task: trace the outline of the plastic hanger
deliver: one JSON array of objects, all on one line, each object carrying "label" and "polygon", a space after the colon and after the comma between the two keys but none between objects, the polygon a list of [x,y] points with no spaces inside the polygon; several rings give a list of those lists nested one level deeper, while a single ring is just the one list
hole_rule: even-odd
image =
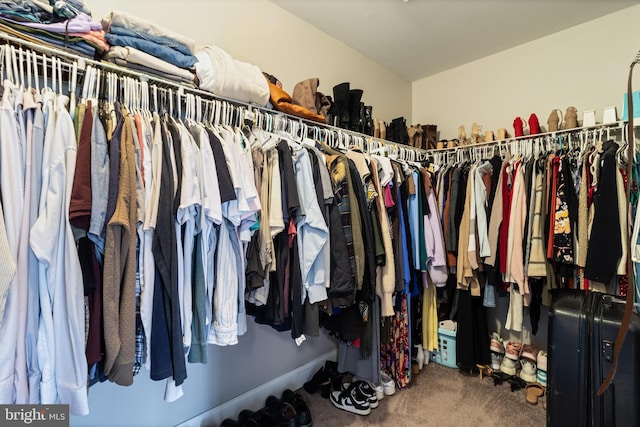
[{"label": "plastic hanger", "polygon": [[18,51],[18,56],[19,58],[18,63],[19,67],[20,83],[20,87],[23,91],[26,88],[25,81],[24,58],[24,52],[21,46]]},{"label": "plastic hanger", "polygon": [[74,61],[72,65],[71,64],[68,92],[69,93],[70,105],[69,109],[72,119],[73,119],[75,115],[76,99],[77,72],[77,61]]},{"label": "plastic hanger", "polygon": [[26,68],[27,79],[26,82],[26,89],[30,90],[33,88],[32,83],[32,72],[31,55],[31,51],[26,49],[25,54],[25,59],[27,67]]}]

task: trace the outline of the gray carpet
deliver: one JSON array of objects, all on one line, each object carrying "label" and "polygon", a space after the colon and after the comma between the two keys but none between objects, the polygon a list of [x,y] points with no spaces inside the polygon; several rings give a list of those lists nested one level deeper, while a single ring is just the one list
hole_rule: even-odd
[{"label": "gray carpet", "polygon": [[322,398],[319,392],[311,395],[302,390],[299,391],[308,403],[311,411],[314,427],[365,426],[442,426],[514,426],[521,427],[546,425],[546,413],[542,405],[544,398],[540,398],[538,405],[530,405],[525,400],[525,390],[511,392],[508,382],[495,386],[492,378],[485,378],[481,381],[477,376],[465,376],[458,371],[435,363],[430,363],[413,380],[409,387],[391,396],[386,396],[369,416],[360,416],[338,409],[327,399]]}]

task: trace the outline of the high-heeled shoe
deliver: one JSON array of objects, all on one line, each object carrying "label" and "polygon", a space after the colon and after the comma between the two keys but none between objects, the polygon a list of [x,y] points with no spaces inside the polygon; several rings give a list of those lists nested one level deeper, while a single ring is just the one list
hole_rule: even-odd
[{"label": "high-heeled shoe", "polygon": [[523,120],[519,117],[515,117],[513,124],[514,128],[514,135],[515,137],[519,137],[524,136],[524,124]]},{"label": "high-heeled shoe", "polygon": [[476,364],[477,367],[479,371],[479,379],[482,380],[485,376],[487,377],[492,375],[493,373],[493,369],[488,365],[484,365]]},{"label": "high-heeled shoe", "polygon": [[556,109],[552,110],[548,118],[547,123],[548,127],[547,131],[550,132],[555,132],[559,130],[560,125],[562,121],[561,117],[562,113],[559,109]]},{"label": "high-heeled shoe", "polygon": [[577,110],[575,107],[571,106],[567,108],[565,115],[565,129],[570,129],[575,128],[578,126],[577,117]]},{"label": "high-heeled shoe", "polygon": [[530,133],[530,135],[534,135],[540,133],[539,121],[535,113],[532,113],[529,118],[528,121]]}]

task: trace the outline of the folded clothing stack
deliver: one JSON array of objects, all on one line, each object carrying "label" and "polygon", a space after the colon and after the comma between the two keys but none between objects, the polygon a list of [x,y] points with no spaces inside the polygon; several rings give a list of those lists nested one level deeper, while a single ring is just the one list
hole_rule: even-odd
[{"label": "folded clothing stack", "polygon": [[115,11],[102,20],[102,26],[106,34],[106,38],[111,47],[107,58],[126,66],[161,75],[172,79],[193,82],[194,78],[192,71],[198,60],[195,56],[195,42],[189,38],[171,31],[141,18],[123,12]]},{"label": "folded clothing stack", "polygon": [[71,50],[77,53],[92,57],[100,56],[109,49],[101,23],[92,20],[90,11],[86,8],[81,0],[62,0],[56,1],[54,6],[50,6],[48,2],[39,0],[25,0],[17,2],[10,0],[0,0],[0,30],[35,43],[43,44],[43,43]]},{"label": "folded clothing stack", "polygon": [[270,91],[266,80],[258,66],[234,59],[231,55],[219,47],[204,46],[196,55],[198,59],[196,66],[196,72],[199,82],[200,89],[208,91],[218,96],[247,103],[257,104],[262,107],[266,106],[269,101]]}]

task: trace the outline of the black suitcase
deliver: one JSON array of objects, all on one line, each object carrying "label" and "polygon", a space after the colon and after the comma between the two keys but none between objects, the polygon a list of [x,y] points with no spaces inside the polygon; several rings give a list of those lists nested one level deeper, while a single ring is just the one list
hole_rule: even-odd
[{"label": "black suitcase", "polygon": [[549,312],[547,426],[640,426],[640,317],[634,313],[618,361],[617,373],[612,383],[602,396],[597,396],[597,391],[612,364],[614,343],[623,315],[625,301],[617,297],[599,293],[574,290],[557,290],[554,295],[552,306]]}]

